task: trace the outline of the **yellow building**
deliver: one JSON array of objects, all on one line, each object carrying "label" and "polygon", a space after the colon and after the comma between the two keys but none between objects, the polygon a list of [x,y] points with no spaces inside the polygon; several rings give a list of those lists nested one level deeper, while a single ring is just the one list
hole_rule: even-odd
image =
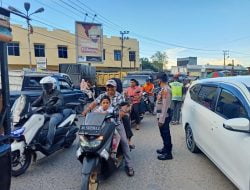
[{"label": "yellow building", "polygon": [[[45,28],[37,27],[33,27],[33,34],[30,35],[31,53],[32,67],[36,68],[39,59],[46,60],[47,64],[47,69],[57,71],[59,63],[76,63],[76,56],[75,35],[68,31],[60,30],[48,30]],[[13,41],[8,44],[8,62],[10,70],[17,70],[25,68],[29,68],[29,49],[27,37],[27,29],[19,25],[12,25]],[[121,64],[121,42],[120,37],[110,37],[104,36],[103,43],[103,63],[96,63],[91,65],[96,67],[97,71],[119,71]],[[124,70],[134,70],[139,68],[139,42],[135,39],[129,39],[124,41],[123,60],[123,66]],[[135,57],[134,61],[128,61]]]}]

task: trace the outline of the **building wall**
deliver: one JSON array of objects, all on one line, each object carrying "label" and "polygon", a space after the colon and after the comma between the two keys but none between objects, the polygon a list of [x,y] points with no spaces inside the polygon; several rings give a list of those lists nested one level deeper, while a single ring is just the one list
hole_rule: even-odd
[{"label": "building wall", "polygon": [[188,57],[186,58],[177,58],[177,66],[182,66],[193,65],[197,65],[197,57]]},{"label": "building wall", "polygon": [[[105,59],[103,63],[95,64],[93,64],[94,66],[102,68],[105,67],[107,69],[120,69],[121,63],[121,61],[115,61],[114,58],[114,50],[121,50],[121,41],[119,37],[113,37],[107,38],[109,37],[104,36],[104,40],[103,49],[105,49],[106,54],[105,55]],[[124,40],[124,44],[123,55],[124,53],[123,60],[123,67],[125,70],[129,70],[131,64],[131,69],[133,69],[135,65],[136,70],[137,69],[139,68],[139,42],[135,39],[131,39],[127,40]],[[134,62],[135,61],[130,62],[129,59],[129,51],[135,51],[136,53],[136,61]]]},{"label": "building wall", "polygon": [[[34,44],[45,44],[45,56],[47,59],[47,70],[58,70],[59,63],[76,63],[75,35],[67,31],[61,30],[54,30],[50,31],[45,28],[35,27],[34,26],[33,31],[34,31],[30,38],[31,40],[31,48],[32,64],[33,68],[36,68],[36,60],[34,52]],[[8,56],[9,67],[11,70],[18,69],[29,68],[29,53],[27,35],[27,30],[19,25],[12,25],[13,42],[19,42],[20,56]],[[121,61],[114,61],[114,50],[121,50],[121,42],[119,37],[109,37],[104,36],[104,40],[103,49],[105,49],[105,59],[103,63],[92,64],[92,66],[96,66],[97,70],[101,70],[108,71],[112,70],[116,71],[120,70]],[[129,55],[129,51],[136,51],[136,57],[135,66],[137,70],[139,67],[139,42],[135,39],[124,40],[124,51],[123,66],[125,71],[130,69]],[[58,58],[58,46],[66,46],[68,53],[68,58]],[[130,62],[133,69],[134,67],[134,62]]]}]

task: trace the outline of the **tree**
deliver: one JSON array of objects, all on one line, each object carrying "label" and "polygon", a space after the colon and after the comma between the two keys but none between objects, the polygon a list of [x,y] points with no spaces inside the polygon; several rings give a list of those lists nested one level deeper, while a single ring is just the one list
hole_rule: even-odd
[{"label": "tree", "polygon": [[162,52],[158,51],[153,55],[151,57],[152,61],[156,68],[158,68],[159,71],[162,71],[163,69],[163,65],[167,63],[167,57],[168,59],[166,52]]},{"label": "tree", "polygon": [[140,59],[142,64],[142,68],[143,70],[147,70],[158,71],[158,68],[155,67],[152,63],[153,62],[150,62],[148,58],[142,58]]}]

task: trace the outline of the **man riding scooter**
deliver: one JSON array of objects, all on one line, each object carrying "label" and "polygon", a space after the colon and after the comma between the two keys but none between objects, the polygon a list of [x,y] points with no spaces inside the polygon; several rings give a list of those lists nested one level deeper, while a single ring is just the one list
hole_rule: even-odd
[{"label": "man riding scooter", "polygon": [[[106,84],[106,92],[98,96],[95,101],[92,102],[82,113],[83,116],[86,116],[87,113],[95,108],[100,102],[102,98],[102,97],[107,96],[111,99],[111,106],[115,109],[122,103],[123,103],[125,99],[124,98],[120,93],[116,91],[117,85],[118,84],[114,81],[116,80],[108,80]],[[122,149],[124,154],[125,160],[125,170],[128,176],[134,176],[134,171],[130,153],[128,141],[126,137],[126,133],[123,125],[119,125],[118,127],[118,131],[121,137],[121,141]],[[119,115],[125,116],[125,114],[121,114]]]},{"label": "man riding scooter", "polygon": [[[150,111],[148,112],[155,114],[153,113],[154,107],[154,83],[153,85],[152,80],[153,79],[150,78],[146,79],[146,82],[142,87],[143,92],[147,94],[149,102],[149,105],[148,110],[145,111]],[[145,104],[144,102],[144,107],[148,107]]]},{"label": "man riding scooter", "polygon": [[[48,76],[41,79],[40,84],[42,85],[43,91],[42,95],[36,100],[32,103],[32,107],[45,106],[45,111],[46,113],[52,115],[50,116],[49,127],[47,137],[47,143],[45,147],[43,148],[48,149],[49,149],[53,143],[56,127],[63,119],[62,109],[63,107],[63,98],[60,92],[56,88],[56,80],[52,77]],[[48,104],[52,97],[56,99],[54,103],[55,104],[49,105]]]}]

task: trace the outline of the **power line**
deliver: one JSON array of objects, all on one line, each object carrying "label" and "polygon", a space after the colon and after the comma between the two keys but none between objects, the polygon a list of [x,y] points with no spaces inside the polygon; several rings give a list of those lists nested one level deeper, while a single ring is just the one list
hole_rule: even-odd
[{"label": "power line", "polygon": [[[162,44],[176,47],[188,49],[192,50],[201,51],[220,51],[220,52],[223,50],[211,50],[198,48],[194,48],[185,46],[172,43],[160,41],[152,38],[143,36],[134,32],[132,32],[134,35],[149,41],[154,42],[160,44]],[[79,9],[75,9],[77,8],[73,6],[66,2],[62,0],[59,0],[59,1],[75,10],[81,13],[82,15],[83,13],[84,12],[77,10]],[[86,7],[96,14],[100,15],[100,14],[99,14],[82,2],[78,0],[77,0],[78,2]],[[102,18],[103,18],[110,23],[121,28],[124,28],[112,22],[108,19],[107,19],[103,16],[101,15]],[[53,2],[62,7],[65,9],[69,10],[69,8],[66,8],[61,5],[58,3],[54,1]],[[72,4],[76,5],[75,3]],[[76,15],[79,16],[79,14]],[[93,16],[93,13],[92,14]]]},{"label": "power line", "polygon": [[[130,32],[133,34],[138,37],[154,43],[159,44],[170,46],[179,47],[177,48],[182,48],[195,51],[209,52],[221,52],[222,50],[196,48],[180,45],[178,44],[161,41],[153,38],[144,36],[136,33],[134,32]],[[97,14],[103,19],[107,21],[104,23],[108,23],[107,22],[113,25],[118,27],[123,28],[123,27],[116,24],[111,21],[98,13],[88,6],[82,2],[78,0],[76,1],[80,3],[80,4],[86,7],[93,12]],[[49,7],[57,12],[59,12],[64,15],[65,15],[65,12],[62,12],[54,8],[49,6],[49,5],[43,3],[39,0],[36,0],[40,3],[44,5]],[[58,3],[54,1],[52,1],[61,7],[70,11],[71,12],[72,12],[71,9],[65,7]],[[250,54],[242,53],[243,52],[238,52],[230,50],[230,51],[235,53],[238,54],[246,55],[250,55]],[[70,6],[71,8],[75,10],[76,8],[72,6]],[[115,46],[117,45],[106,44],[106,45]],[[78,16],[80,15],[74,12],[73,13]],[[65,2],[61,0],[59,1],[64,2],[65,5]],[[76,18],[69,16],[74,19]],[[84,13],[82,12],[80,10],[80,13]],[[67,2],[66,5],[69,5]],[[76,5],[78,4],[73,3]],[[93,16],[93,13],[89,13],[92,14]],[[83,16],[82,14],[81,18]],[[78,11],[79,13],[79,10],[77,10]]]},{"label": "power line", "polygon": [[[53,28],[54,29],[59,30],[63,30],[61,31],[68,32],[62,29],[58,28],[57,28],[52,25],[36,19],[32,19],[35,21],[45,25]],[[108,45],[106,46],[120,47],[119,45],[115,45],[106,43],[103,42],[103,44]],[[77,37],[84,39],[88,39],[89,38],[78,35],[74,35]]]},{"label": "power line", "polygon": [[[69,41],[63,40],[60,38],[55,37],[44,34],[36,31],[33,31],[33,33],[43,36],[47,38],[48,38],[60,41],[65,43],[70,44],[74,46],[76,46],[76,44]],[[16,25],[14,26],[23,30],[27,30],[26,29]],[[107,54],[109,54],[113,55],[113,53],[109,52],[111,53],[107,52]],[[68,48],[71,49],[76,49],[74,48]],[[121,47],[119,46],[117,45],[117,47]],[[51,49],[53,48],[48,48]],[[11,20],[13,20],[12,18]],[[18,24],[20,24],[19,22]]]},{"label": "power line", "polygon": [[[146,40],[152,41],[158,43],[167,45],[176,47],[188,49],[200,51],[222,51],[220,50],[213,50],[207,49],[195,48],[181,45],[173,43],[166,42],[160,41],[156,39],[150,38],[152,37],[147,37],[136,33],[134,32],[130,32],[133,34],[136,36],[137,36]],[[125,27],[120,26],[101,15],[102,19],[103,18],[114,25],[123,29]],[[78,0],[77,0],[79,3],[88,8],[93,12],[94,12],[100,15],[100,14],[95,11],[91,8],[82,2]]]}]

